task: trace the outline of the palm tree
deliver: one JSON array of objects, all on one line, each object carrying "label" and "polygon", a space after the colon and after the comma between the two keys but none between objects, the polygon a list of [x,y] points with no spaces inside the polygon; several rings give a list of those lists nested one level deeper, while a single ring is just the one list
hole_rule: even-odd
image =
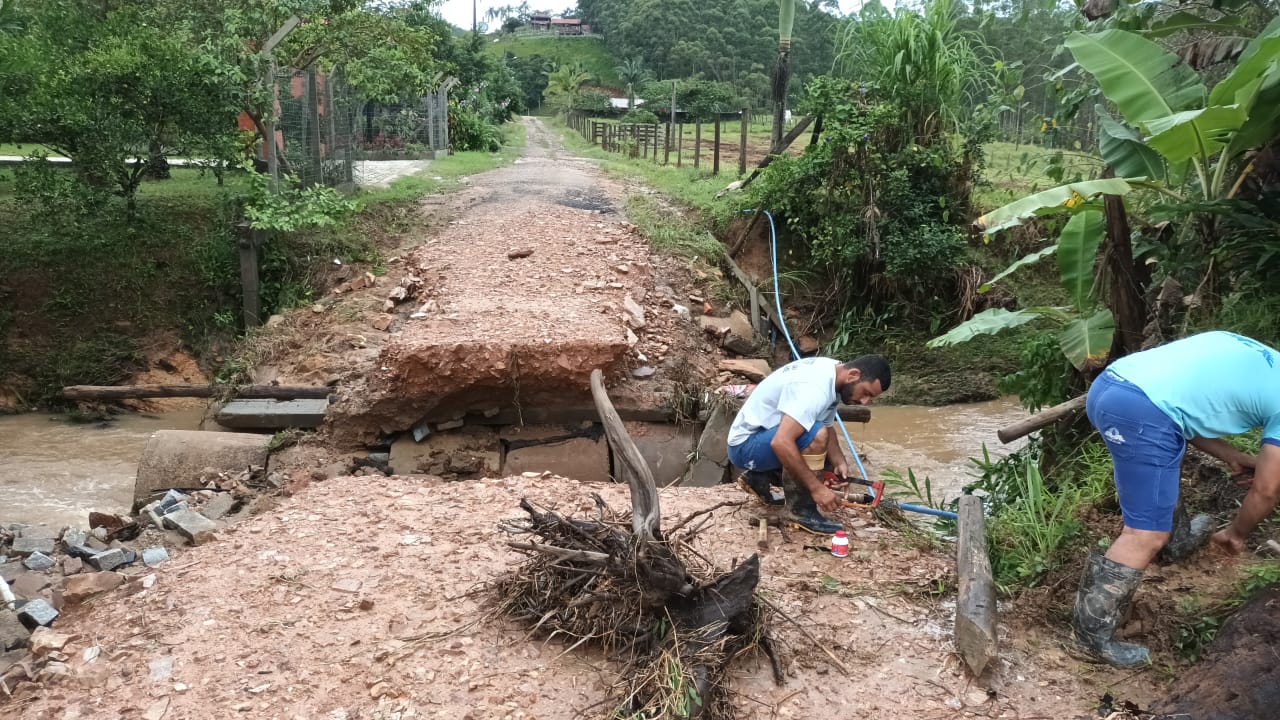
[{"label": "palm tree", "polygon": [[615,69],[621,81],[626,83],[628,92],[628,110],[634,109],[635,101],[635,87],[651,78],[650,72],[644,65],[642,60],[637,57],[631,57],[623,60]]},{"label": "palm tree", "polygon": [[584,84],[592,79],[591,75],[583,69],[579,62],[559,64],[554,71],[548,73],[548,84],[544,91],[544,102],[557,110],[566,111],[572,107],[573,101]]}]

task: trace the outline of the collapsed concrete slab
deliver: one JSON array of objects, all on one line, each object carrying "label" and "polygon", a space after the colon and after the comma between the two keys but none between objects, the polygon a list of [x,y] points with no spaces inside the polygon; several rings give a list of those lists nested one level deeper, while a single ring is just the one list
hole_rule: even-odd
[{"label": "collapsed concrete slab", "polygon": [[216,413],[215,420],[221,426],[241,430],[274,431],[295,428],[315,428],[323,424],[329,403],[327,399],[302,399],[283,401],[267,399],[238,399],[227,403]]},{"label": "collapsed concrete slab", "polygon": [[236,472],[255,465],[265,467],[268,461],[268,447],[271,437],[266,435],[175,430],[160,430],[153,434],[145,447],[139,466],[134,489],[134,504],[145,503],[153,493],[170,488],[200,488],[200,478],[206,468]]}]

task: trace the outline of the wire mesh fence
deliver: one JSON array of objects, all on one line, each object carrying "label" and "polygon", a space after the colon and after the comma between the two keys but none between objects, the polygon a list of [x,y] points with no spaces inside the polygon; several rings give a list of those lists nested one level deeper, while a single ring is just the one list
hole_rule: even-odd
[{"label": "wire mesh fence", "polygon": [[369,100],[345,81],[340,68],[328,73],[311,70],[280,69],[274,75],[275,105],[275,123],[267,129],[274,137],[274,159],[270,147],[264,147],[262,160],[278,174],[292,176],[303,187],[318,185],[348,188],[359,182],[361,165],[371,161],[432,159],[449,150],[448,93],[455,81],[449,78],[432,92],[394,104],[377,103]]}]

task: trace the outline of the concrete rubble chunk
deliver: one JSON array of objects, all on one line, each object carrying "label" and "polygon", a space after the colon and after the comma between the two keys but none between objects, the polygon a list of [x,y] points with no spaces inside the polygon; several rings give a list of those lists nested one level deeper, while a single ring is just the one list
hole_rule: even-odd
[{"label": "concrete rubble chunk", "polygon": [[4,609],[0,605],[0,653],[19,648],[25,648],[29,642],[30,632],[22,623],[15,612]]},{"label": "concrete rubble chunk", "polygon": [[18,536],[34,539],[48,539],[55,540],[61,535],[61,530],[47,525],[37,525],[33,526],[27,526],[22,529]]},{"label": "concrete rubble chunk", "polygon": [[231,511],[235,501],[230,493],[218,493],[206,503],[200,511],[200,514],[212,521],[219,520]]},{"label": "concrete rubble chunk", "polygon": [[27,572],[17,578],[12,584],[12,590],[17,596],[30,599],[38,596],[40,592],[50,585],[51,581],[51,577],[45,573]]},{"label": "concrete rubble chunk", "polygon": [[94,572],[75,575],[68,577],[65,582],[63,594],[65,600],[69,603],[76,603],[93,596],[119,587],[125,580],[123,575],[113,572]]},{"label": "concrete rubble chunk", "polygon": [[38,571],[48,570],[54,566],[55,562],[52,558],[45,554],[40,552],[34,552],[26,558],[23,563],[29,570]]},{"label": "concrete rubble chunk", "polygon": [[169,489],[163,497],[158,502],[156,506],[158,511],[163,512],[172,507],[188,499],[187,495],[175,489]]},{"label": "concrete rubble chunk", "polygon": [[142,559],[144,564],[149,567],[153,567],[169,560],[169,556],[165,547],[151,547],[143,550],[142,555]]},{"label": "concrete rubble chunk", "polygon": [[627,322],[632,328],[637,329],[644,328],[646,324],[644,308],[628,293],[623,299],[623,307],[627,314]]},{"label": "concrete rubble chunk", "polygon": [[198,513],[188,510],[184,510],[166,515],[164,519],[167,525],[178,532],[186,538],[194,545],[200,545],[215,539],[216,524]]},{"label": "concrete rubble chunk", "polygon": [[38,627],[31,633],[30,640],[31,651],[38,656],[45,656],[52,652],[61,652],[72,639],[71,635],[58,632],[48,627]]},{"label": "concrete rubble chunk", "polygon": [[103,571],[111,570],[124,564],[125,562],[125,553],[120,549],[116,548],[112,548],[96,554],[88,559],[88,564],[98,570]]},{"label": "concrete rubble chunk", "polygon": [[754,382],[759,382],[772,372],[767,361],[751,359],[726,359],[719,362],[718,370],[730,372],[744,376]]},{"label": "concrete rubble chunk", "polygon": [[23,605],[18,612],[18,618],[27,627],[33,629],[40,626],[49,626],[58,616],[59,612],[43,599],[34,599]]},{"label": "concrete rubble chunk", "polygon": [[150,502],[154,493],[176,487],[195,487],[205,468],[211,467],[218,470],[237,471],[252,465],[266,465],[271,436],[243,433],[173,430],[159,430],[150,437],[139,463],[133,496],[135,503]]},{"label": "concrete rubble chunk", "polygon": [[226,403],[215,416],[216,422],[226,427],[244,430],[282,430],[290,428],[318,428],[323,422],[329,403],[326,398],[288,400],[252,399],[239,399]]},{"label": "concrete rubble chunk", "polygon": [[68,576],[77,574],[82,572],[84,564],[82,559],[75,557],[65,557],[62,562],[62,570],[63,574]]},{"label": "concrete rubble chunk", "polygon": [[51,538],[30,537],[22,536],[14,539],[12,545],[12,552],[17,555],[25,557],[33,553],[40,553],[46,555],[53,555],[55,551],[55,540]]},{"label": "concrete rubble chunk", "polygon": [[724,349],[739,355],[750,356],[757,354],[758,350],[756,344],[753,340],[738,335],[730,331],[722,340],[721,345]]},{"label": "concrete rubble chunk", "polygon": [[12,561],[0,565],[0,579],[10,583],[25,572],[22,562]]}]

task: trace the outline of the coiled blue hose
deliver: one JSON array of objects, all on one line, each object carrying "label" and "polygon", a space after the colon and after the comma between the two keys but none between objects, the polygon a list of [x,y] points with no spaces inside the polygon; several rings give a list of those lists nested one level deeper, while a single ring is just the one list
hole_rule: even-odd
[{"label": "coiled blue hose", "polygon": [[[783,335],[790,349],[793,360],[799,359],[800,355],[786,327],[781,300],[780,284],[778,272],[776,227],[770,211],[759,210],[768,219],[770,230],[771,265],[775,305]],[[955,520],[959,518],[956,513],[924,506],[900,503],[895,505],[905,511]],[[837,414],[836,421],[853,455],[856,465],[864,481],[871,481],[861,461],[860,457],[843,421]],[[870,493],[874,493],[874,488],[867,487]],[[740,212],[756,212],[753,210],[744,210]]]}]

